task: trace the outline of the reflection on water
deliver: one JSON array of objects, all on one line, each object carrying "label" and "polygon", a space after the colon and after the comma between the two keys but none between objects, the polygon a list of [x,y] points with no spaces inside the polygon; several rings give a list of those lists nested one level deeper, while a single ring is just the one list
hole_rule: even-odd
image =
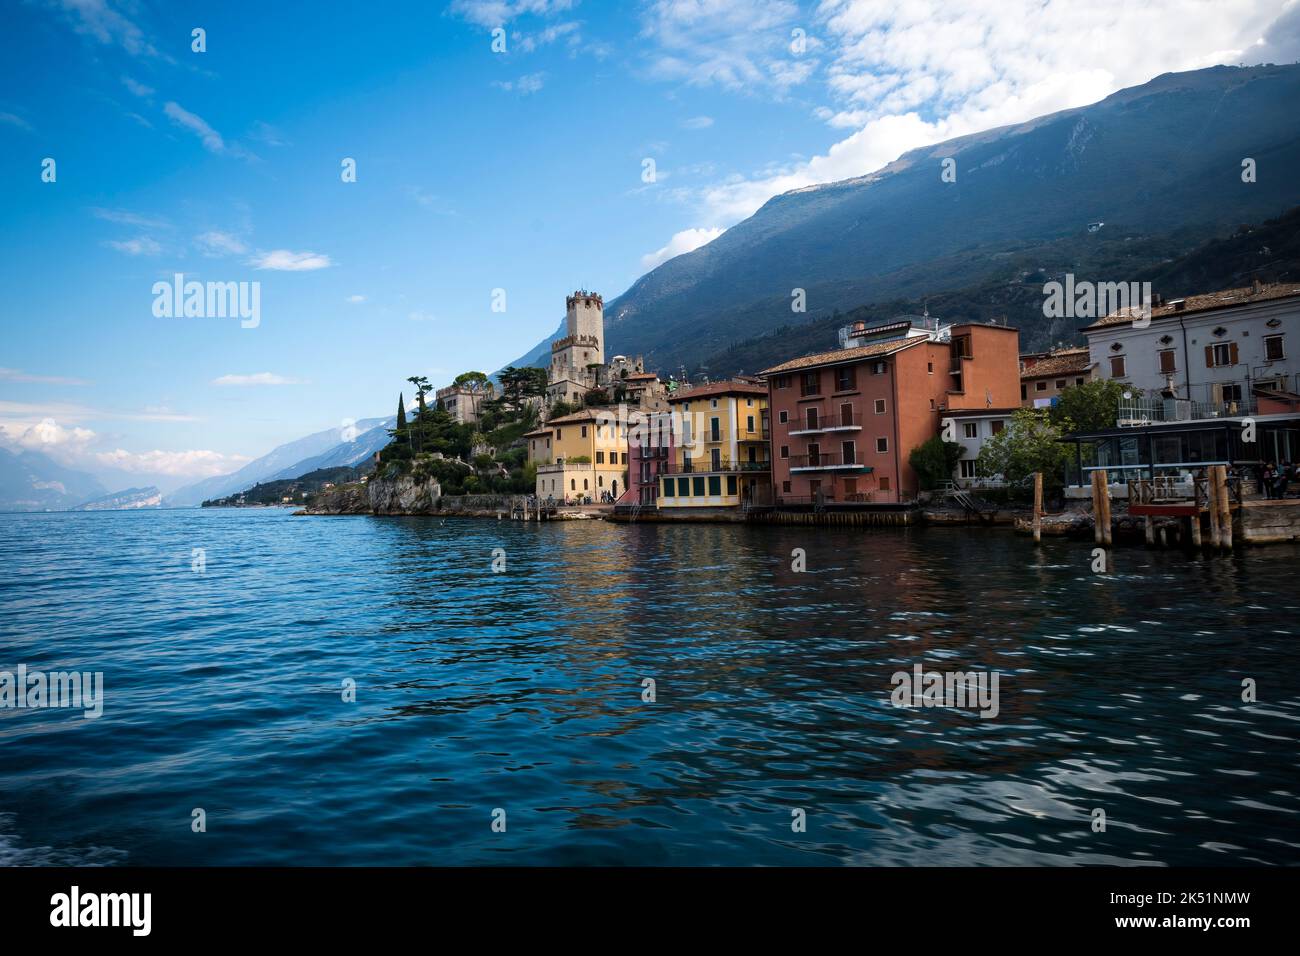
[{"label": "reflection on water", "polygon": [[[1008,533],[951,529],[814,529],[292,517],[279,510],[0,516],[0,666],[105,671],[105,717],[89,722],[64,711],[0,711],[0,862],[238,863],[1211,864],[1298,863],[1296,761],[1299,726],[1297,547],[1266,548],[1223,559],[1121,549],[1105,577],[1091,573],[1091,543],[1047,542],[1040,548]],[[981,721],[972,710],[894,708],[890,675],[920,662],[929,669],[997,671],[1001,688],[999,717]],[[1259,703],[1241,703],[1241,680],[1257,681]],[[207,549],[206,574],[190,570],[193,547]],[[193,808],[207,811],[208,833],[191,833]],[[807,833],[791,832],[791,809],[807,811]],[[490,571],[495,547],[507,550],[507,572]],[[807,572],[792,571],[792,549],[807,550]],[[491,832],[493,809],[506,810],[507,832]],[[1091,829],[1093,809],[1106,811],[1106,832]],[[347,678],[358,686],[355,704],[341,699]],[[642,701],[644,679],[654,679],[656,701]]]}]

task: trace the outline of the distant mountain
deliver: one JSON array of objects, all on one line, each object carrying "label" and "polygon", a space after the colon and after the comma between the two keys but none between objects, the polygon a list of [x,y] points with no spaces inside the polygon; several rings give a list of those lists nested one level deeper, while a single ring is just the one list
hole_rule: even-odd
[{"label": "distant mountain", "polygon": [[351,441],[343,439],[340,428],[328,429],[282,445],[231,474],[205,479],[177,490],[164,499],[164,505],[170,507],[196,506],[207,500],[217,499],[250,488],[259,482],[275,478],[295,477],[326,466],[315,462],[326,460],[332,465],[351,465],[373,454],[375,438],[372,432],[394,427],[395,418],[372,418],[357,421],[354,426],[357,433]]},{"label": "distant mountain", "polygon": [[374,471],[373,462],[363,461],[354,466],[329,467],[311,471],[290,479],[278,479],[258,483],[248,489],[222,498],[204,501],[202,507],[232,507],[275,506],[291,504],[305,504],[310,497],[320,491],[327,485],[335,485],[353,482]]},{"label": "distant mountain", "polygon": [[[395,419],[384,420],[378,425],[357,435],[353,441],[340,443],[321,454],[301,461],[264,478],[263,482],[298,478],[319,470],[353,466],[369,458],[391,441],[389,430],[395,426]],[[358,423],[359,428],[364,423]]]},{"label": "distant mountain", "polygon": [[139,488],[132,488],[95,498],[80,504],[70,510],[77,511],[132,510],[161,508],[162,502],[162,494],[156,486],[148,486]]},{"label": "distant mountain", "polygon": [[0,447],[0,511],[57,511],[66,510],[90,497],[104,495],[105,488],[91,475],[62,466],[45,455],[34,451],[15,452]]},{"label": "distant mountain", "polygon": [[[1025,270],[1098,271],[1097,276],[1121,281],[1213,236],[1226,236],[1242,222],[1260,222],[1300,203],[1300,64],[1243,68],[1220,67],[1159,77],[1094,104],[911,151],[879,171],[854,179],[796,190],[771,199],[755,214],[699,249],[664,262],[606,305],[606,353],[644,354],[649,367],[671,372],[683,364],[693,371],[728,346],[789,324],[831,317],[835,312],[897,299],[915,299],[986,283],[1016,281]],[[1041,317],[1021,335],[1025,345],[1039,344],[1061,334]],[[546,364],[550,337],[515,363]],[[1145,257],[1113,244],[1116,234],[1145,245]],[[792,292],[805,289],[808,313],[792,313]],[[956,160],[956,182],[941,179],[943,159]],[[1242,162],[1255,160],[1256,182],[1242,182]]]}]

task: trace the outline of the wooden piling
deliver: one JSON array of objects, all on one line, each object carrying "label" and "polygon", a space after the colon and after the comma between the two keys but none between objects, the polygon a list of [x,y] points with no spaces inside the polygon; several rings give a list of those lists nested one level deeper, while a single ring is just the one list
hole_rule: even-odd
[{"label": "wooden piling", "polygon": [[1153,515],[1148,514],[1143,517],[1144,523],[1145,541],[1148,547],[1154,546],[1155,542],[1155,523]]},{"label": "wooden piling", "polygon": [[1218,487],[1218,498],[1219,518],[1222,549],[1231,551],[1233,547],[1233,528],[1228,485],[1226,475],[1226,466],[1219,465],[1213,467]]},{"label": "wooden piling", "polygon": [[1099,475],[1098,483],[1099,499],[1101,510],[1102,545],[1108,547],[1112,544],[1111,507],[1107,472],[1103,469],[1095,473]]},{"label": "wooden piling", "polygon": [[1041,472],[1034,472],[1033,536],[1035,543],[1041,543],[1043,504],[1043,477]]},{"label": "wooden piling", "polygon": [[1201,527],[1199,511],[1195,511],[1189,518],[1190,526],[1190,540],[1193,546],[1199,550],[1202,546],[1202,542]]},{"label": "wooden piling", "polygon": [[1099,486],[1098,482],[1099,472],[1094,470],[1091,474],[1091,501],[1094,524],[1094,540],[1096,544],[1101,545],[1103,541],[1101,522],[1101,510]]}]

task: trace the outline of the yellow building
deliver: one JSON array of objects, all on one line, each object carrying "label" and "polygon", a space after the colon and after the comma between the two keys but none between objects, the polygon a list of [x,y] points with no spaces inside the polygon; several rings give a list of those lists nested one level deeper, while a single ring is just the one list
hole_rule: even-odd
[{"label": "yellow building", "polygon": [[552,419],[524,436],[528,444],[528,460],[537,464],[536,494],[539,499],[567,503],[579,503],[588,498],[595,504],[616,499],[627,488],[627,428],[615,411],[607,409],[589,409]]},{"label": "yellow building", "polygon": [[699,507],[722,508],[771,504],[770,444],[768,431],[766,386],[743,381],[727,381],[677,391],[668,399],[673,412],[673,444],[670,457],[661,471],[657,506],[663,509]]}]

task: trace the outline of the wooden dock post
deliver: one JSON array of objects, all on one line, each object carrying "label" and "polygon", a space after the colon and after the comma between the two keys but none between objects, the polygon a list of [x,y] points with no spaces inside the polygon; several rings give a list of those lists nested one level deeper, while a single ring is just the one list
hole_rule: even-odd
[{"label": "wooden dock post", "polygon": [[1099,501],[1101,509],[1102,544],[1108,548],[1112,543],[1111,508],[1107,471],[1103,469],[1094,473],[1099,475],[1098,484]]},{"label": "wooden dock post", "polygon": [[1189,517],[1190,527],[1190,540],[1193,547],[1199,550],[1202,546],[1202,541],[1200,517],[1199,510],[1197,510]]},{"label": "wooden dock post", "polygon": [[1094,540],[1097,545],[1102,544],[1101,511],[1099,487],[1098,481],[1099,471],[1092,471],[1091,476],[1091,492],[1092,514],[1094,522]]},{"label": "wooden dock post", "polygon": [[1145,542],[1148,547],[1153,547],[1155,544],[1155,523],[1153,515],[1148,514],[1143,517],[1144,522]]},{"label": "wooden dock post", "polygon": [[1035,543],[1041,543],[1043,504],[1043,477],[1041,472],[1034,472],[1033,536]]},{"label": "wooden dock post", "polygon": [[1233,547],[1233,526],[1229,492],[1226,475],[1226,465],[1213,466],[1216,483],[1218,487],[1218,502],[1221,543],[1224,550],[1231,551]]}]

